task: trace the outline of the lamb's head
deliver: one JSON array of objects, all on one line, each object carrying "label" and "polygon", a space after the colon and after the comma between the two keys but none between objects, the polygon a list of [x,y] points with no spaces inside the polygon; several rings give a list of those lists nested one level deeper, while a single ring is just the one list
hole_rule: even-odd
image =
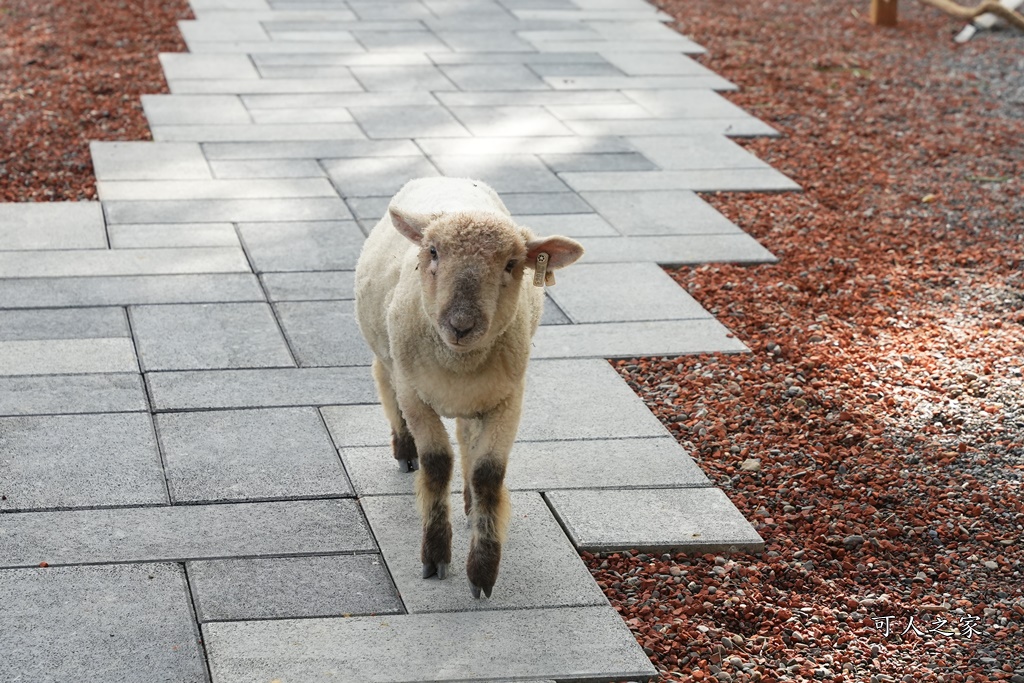
[{"label": "lamb's head", "polygon": [[431,216],[416,216],[392,208],[390,214],[394,227],[419,248],[419,274],[421,278],[424,310],[442,340],[454,352],[461,353],[488,347],[515,317],[525,270],[535,268],[538,255],[545,252],[548,256],[547,268],[551,270],[568,266],[582,256],[583,248],[579,243],[562,236],[539,238],[507,217],[496,214],[477,212],[447,213]]}]

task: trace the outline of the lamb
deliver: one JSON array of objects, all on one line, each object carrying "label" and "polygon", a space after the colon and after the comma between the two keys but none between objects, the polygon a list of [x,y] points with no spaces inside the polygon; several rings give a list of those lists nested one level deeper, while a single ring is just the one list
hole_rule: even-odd
[{"label": "lamb", "polygon": [[434,177],[411,180],[391,199],[389,210],[368,235],[356,268],[356,314],[362,333],[374,354],[373,373],[383,408],[391,426],[393,454],[403,472],[415,471],[415,491],[422,522],[422,578],[445,578],[452,558],[449,490],[454,458],[441,416],[455,417],[464,483],[464,507],[471,529],[471,545],[465,568],[474,598],[492,595],[511,509],[504,483],[507,462],[519,425],[531,339],[539,324],[543,303],[543,284],[551,271],[573,264],[583,253],[582,245],[563,236],[537,237],[527,228],[518,226],[495,191],[478,180]]}]

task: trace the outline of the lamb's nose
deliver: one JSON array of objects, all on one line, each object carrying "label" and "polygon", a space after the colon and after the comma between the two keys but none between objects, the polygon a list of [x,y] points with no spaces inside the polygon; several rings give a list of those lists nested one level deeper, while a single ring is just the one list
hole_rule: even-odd
[{"label": "lamb's nose", "polygon": [[460,340],[466,336],[474,329],[475,325],[471,323],[465,327],[459,327],[452,323],[452,329],[456,336],[457,340]]},{"label": "lamb's nose", "polygon": [[448,324],[455,335],[457,340],[460,340],[468,335],[475,327],[475,321],[473,316],[464,314],[454,314],[448,317]]}]

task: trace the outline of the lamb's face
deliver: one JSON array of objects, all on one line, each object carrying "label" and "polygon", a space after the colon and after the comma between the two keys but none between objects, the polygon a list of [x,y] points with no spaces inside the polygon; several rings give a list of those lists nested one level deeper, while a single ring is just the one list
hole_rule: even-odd
[{"label": "lamb's face", "polygon": [[455,214],[442,216],[423,231],[419,255],[419,269],[423,290],[424,308],[439,336],[451,350],[460,353],[487,346],[515,316],[527,253],[525,233],[510,221],[486,215]]}]

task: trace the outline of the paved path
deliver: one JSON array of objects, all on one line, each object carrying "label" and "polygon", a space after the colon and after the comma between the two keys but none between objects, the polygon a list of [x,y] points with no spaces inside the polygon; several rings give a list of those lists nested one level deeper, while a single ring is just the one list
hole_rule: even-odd
[{"label": "paved path", "polygon": [[[761,539],[603,359],[613,357],[747,350],[655,264],[771,260],[769,252],[693,194],[701,190],[788,190],[795,185],[725,137],[774,132],[715,92],[734,87],[690,58],[703,48],[664,26],[652,6],[634,0],[191,0],[198,20],[181,22],[190,53],[160,55],[172,94],[147,96],[142,101],[156,142],[95,143],[91,146],[101,202],[0,206],[0,513],[0,675],[13,681],[443,681],[647,679],[655,671],[579,560],[576,549],[675,548],[698,552],[761,548]],[[478,177],[495,186],[522,224],[579,238],[588,250],[584,261],[558,276],[535,345],[525,415],[508,476],[515,516],[493,599],[472,600],[459,558],[448,581],[420,580],[412,481],[395,468],[352,310],[352,272],[364,235],[406,179],[431,173]],[[464,559],[468,538],[457,523],[454,556]]]}]

